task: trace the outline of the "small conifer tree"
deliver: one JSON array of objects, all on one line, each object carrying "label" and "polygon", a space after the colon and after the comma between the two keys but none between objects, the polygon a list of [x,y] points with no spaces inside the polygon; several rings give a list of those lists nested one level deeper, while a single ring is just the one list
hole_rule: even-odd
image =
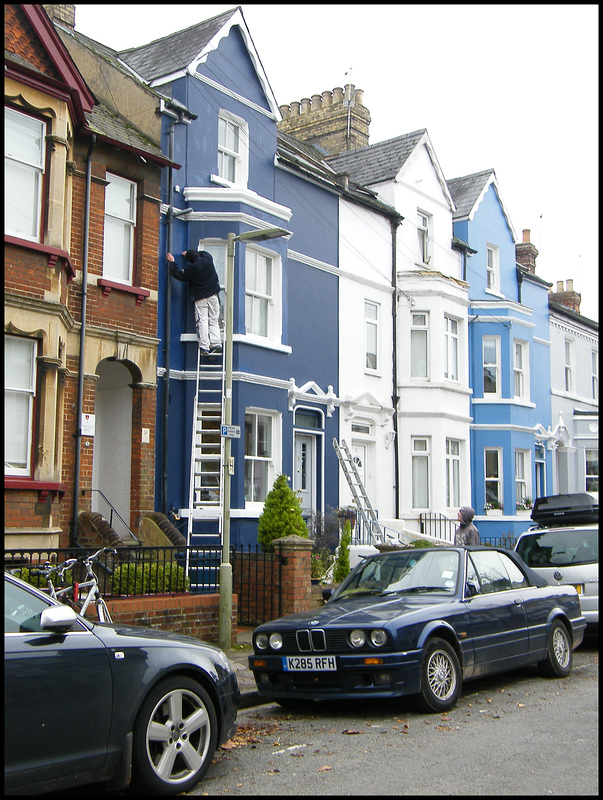
[{"label": "small conifer tree", "polygon": [[334,568],[333,579],[335,583],[340,583],[346,578],[350,571],[350,555],[351,533],[351,521],[346,519],[342,532]]},{"label": "small conifer tree", "polygon": [[271,490],[267,495],[262,513],[259,518],[258,527],[258,540],[264,552],[273,552],[273,540],[293,534],[308,538],[308,530],[302,515],[300,500],[288,484],[287,476],[283,474],[277,477]]}]

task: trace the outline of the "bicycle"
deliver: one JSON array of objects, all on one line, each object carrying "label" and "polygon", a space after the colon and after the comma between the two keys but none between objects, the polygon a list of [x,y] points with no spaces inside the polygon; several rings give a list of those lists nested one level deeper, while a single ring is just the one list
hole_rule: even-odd
[{"label": "bicycle", "polygon": [[[84,559],[70,559],[60,564],[55,565],[47,564],[44,567],[30,570],[30,575],[40,575],[46,577],[47,585],[46,591],[56,600],[71,607],[80,615],[84,617],[91,602],[94,601],[99,623],[111,623],[112,619],[106,603],[101,594],[97,577],[93,569],[93,563],[98,560],[101,554],[107,552],[118,553],[114,548],[104,547]],[[82,563],[86,569],[86,580],[82,582],[75,581],[70,585],[57,591],[51,578],[54,573],[63,581],[64,574],[77,563]],[[80,603],[80,591],[88,589],[85,599]]]}]

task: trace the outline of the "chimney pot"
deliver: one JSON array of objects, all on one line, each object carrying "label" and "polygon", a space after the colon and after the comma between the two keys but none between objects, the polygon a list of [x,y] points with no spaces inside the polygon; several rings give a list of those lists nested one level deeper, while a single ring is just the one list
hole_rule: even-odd
[{"label": "chimney pot", "polygon": [[333,90],[333,102],[334,104],[343,102],[343,89],[340,87],[335,87]]},{"label": "chimney pot", "polygon": [[297,101],[293,101],[290,105],[290,110],[291,116],[296,116],[300,114],[300,103]]},{"label": "chimney pot", "polygon": [[325,108],[331,106],[332,102],[332,92],[330,91],[324,91],[322,94],[322,107]]},{"label": "chimney pot", "polygon": [[310,111],[311,103],[311,102],[310,98],[302,98],[301,103],[301,112],[302,114],[306,113]]},{"label": "chimney pot", "polygon": [[311,100],[311,110],[313,111],[322,109],[321,108],[321,94],[313,94]]},{"label": "chimney pot", "polygon": [[524,229],[523,232],[523,242],[525,243],[529,243],[530,241],[530,230],[528,229]]},{"label": "chimney pot", "polygon": [[574,291],[573,284],[573,279],[568,279],[566,282],[567,291],[569,292],[573,292]]},{"label": "chimney pot", "polygon": [[559,293],[564,291],[564,282],[562,281],[557,281],[556,283],[557,289],[556,287],[556,292]]}]

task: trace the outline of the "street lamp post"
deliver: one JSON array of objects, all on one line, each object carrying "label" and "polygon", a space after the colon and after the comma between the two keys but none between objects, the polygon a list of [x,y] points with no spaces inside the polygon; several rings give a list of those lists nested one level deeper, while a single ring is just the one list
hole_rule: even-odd
[{"label": "street lamp post", "polygon": [[[231,477],[234,471],[231,465],[231,439],[227,435],[224,442],[222,501],[222,556],[220,568],[219,619],[219,644],[224,649],[230,648],[232,643],[232,566],[230,560],[230,523]],[[234,284],[235,241],[261,241],[290,235],[289,231],[279,227],[249,231],[237,235],[228,233],[227,247],[224,367],[224,414],[223,425],[231,426],[232,418],[232,388],[233,338]]]}]

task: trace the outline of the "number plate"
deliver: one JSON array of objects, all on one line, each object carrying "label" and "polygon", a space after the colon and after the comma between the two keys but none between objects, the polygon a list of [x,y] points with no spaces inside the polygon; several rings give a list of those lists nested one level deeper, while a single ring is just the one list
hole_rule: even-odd
[{"label": "number plate", "polygon": [[582,592],[582,585],[574,585],[575,589],[576,589],[578,594],[581,594]]},{"label": "number plate", "polygon": [[283,671],[337,671],[336,657],[332,656],[295,656],[293,657],[282,657]]}]

